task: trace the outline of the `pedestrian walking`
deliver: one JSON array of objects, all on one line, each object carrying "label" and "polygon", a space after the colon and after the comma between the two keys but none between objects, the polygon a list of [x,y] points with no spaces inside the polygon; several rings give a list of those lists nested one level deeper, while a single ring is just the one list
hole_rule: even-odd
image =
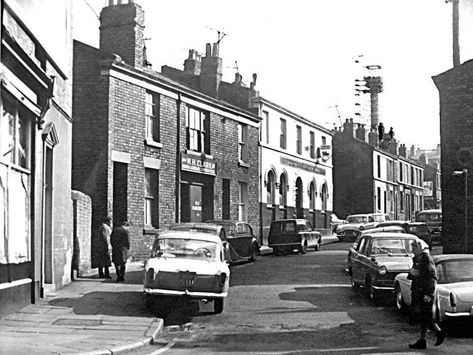
[{"label": "pedestrian walking", "polygon": [[111,278],[109,274],[109,268],[111,265],[109,240],[110,240],[112,221],[112,217],[108,216],[101,225],[98,232],[93,240],[92,247],[92,268],[98,268],[99,278]]},{"label": "pedestrian walking", "polygon": [[124,281],[125,277],[126,262],[128,257],[128,251],[130,247],[128,227],[129,226],[128,222],[124,221],[121,226],[114,228],[114,229],[111,235],[112,255],[112,260],[115,266],[117,277],[117,282]]},{"label": "pedestrian walking", "polygon": [[434,320],[433,313],[435,298],[435,291],[437,280],[437,273],[433,259],[429,252],[429,245],[423,241],[413,242],[413,250],[415,254],[413,267],[409,273],[409,277],[412,281],[411,287],[412,297],[412,305],[418,308],[420,327],[420,338],[413,344],[408,344],[411,349],[426,349],[426,334],[429,327],[436,333],[436,341],[435,346],[440,346],[443,342],[445,337],[445,333]]}]

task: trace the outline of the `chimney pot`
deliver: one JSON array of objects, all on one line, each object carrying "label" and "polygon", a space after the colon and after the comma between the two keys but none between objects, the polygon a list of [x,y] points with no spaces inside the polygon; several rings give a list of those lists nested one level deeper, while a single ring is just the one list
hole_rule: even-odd
[{"label": "chimney pot", "polygon": [[213,43],[213,45],[212,56],[217,57],[219,56],[219,44],[217,43]]},{"label": "chimney pot", "polygon": [[206,45],[206,57],[210,57],[211,55],[211,45],[212,44],[208,43]]}]

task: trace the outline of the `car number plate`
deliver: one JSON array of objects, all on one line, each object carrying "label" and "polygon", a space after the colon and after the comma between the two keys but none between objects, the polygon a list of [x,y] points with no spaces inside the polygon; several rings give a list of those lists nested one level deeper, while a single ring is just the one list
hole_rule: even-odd
[{"label": "car number plate", "polygon": [[181,272],[180,275],[180,284],[183,286],[192,286],[195,284],[196,274],[194,273],[185,272]]}]

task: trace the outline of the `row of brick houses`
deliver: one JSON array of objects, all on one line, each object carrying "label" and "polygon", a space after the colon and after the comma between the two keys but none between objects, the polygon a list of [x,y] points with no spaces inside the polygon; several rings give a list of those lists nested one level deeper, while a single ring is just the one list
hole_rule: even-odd
[{"label": "row of brick houses", "polygon": [[108,215],[117,223],[126,220],[130,223],[131,257],[138,260],[146,257],[157,232],[177,222],[223,219],[246,220],[264,244],[271,220],[294,217],[305,218],[318,230],[329,231],[332,211],[344,218],[345,214],[383,211],[398,219],[409,219],[414,211],[422,208],[422,166],[405,157],[405,147],[365,138],[368,132],[355,130],[353,121],[346,121],[343,131],[333,132],[260,95],[256,88],[256,73],[247,87],[238,72],[231,83],[222,80],[222,59],[219,55],[219,44],[207,44],[204,57],[191,49],[182,70],[163,65],[160,73],[152,69],[145,55],[144,12],[139,4],[110,1],[100,14],[100,45],[98,49],[72,39],[70,1],[52,0],[50,10],[58,13],[47,25],[64,36],[65,45],[58,49],[57,38],[36,35],[40,21],[28,22],[41,9],[16,0],[6,0],[2,15],[2,47],[0,145],[2,155],[0,161],[0,228],[3,232],[0,247],[0,316],[29,303],[70,282],[74,275],[88,272],[94,232]]}]

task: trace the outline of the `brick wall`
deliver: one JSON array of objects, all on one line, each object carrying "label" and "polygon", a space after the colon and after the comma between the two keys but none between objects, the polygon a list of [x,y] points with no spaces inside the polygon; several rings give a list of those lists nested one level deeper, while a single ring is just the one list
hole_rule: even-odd
[{"label": "brick wall", "polygon": [[73,224],[74,248],[72,264],[73,274],[79,276],[83,276],[90,273],[91,259],[91,229],[92,207],[90,197],[78,191],[72,191],[73,211]]},{"label": "brick wall", "polygon": [[473,152],[473,108],[470,103],[473,98],[473,64],[471,60],[459,66],[433,78],[440,95],[440,119],[441,151],[441,177],[443,224],[442,229],[443,249],[445,253],[473,253],[473,244],[471,233],[473,229],[472,220],[473,213],[472,194],[468,193],[469,198],[468,203],[467,248],[465,249],[464,237],[465,233],[464,223],[465,217],[464,203],[465,199],[464,184],[464,175],[454,176],[453,172],[466,168],[470,170],[468,176],[468,186],[473,186],[473,173],[472,164],[462,164],[457,155],[460,149],[469,149]]}]

